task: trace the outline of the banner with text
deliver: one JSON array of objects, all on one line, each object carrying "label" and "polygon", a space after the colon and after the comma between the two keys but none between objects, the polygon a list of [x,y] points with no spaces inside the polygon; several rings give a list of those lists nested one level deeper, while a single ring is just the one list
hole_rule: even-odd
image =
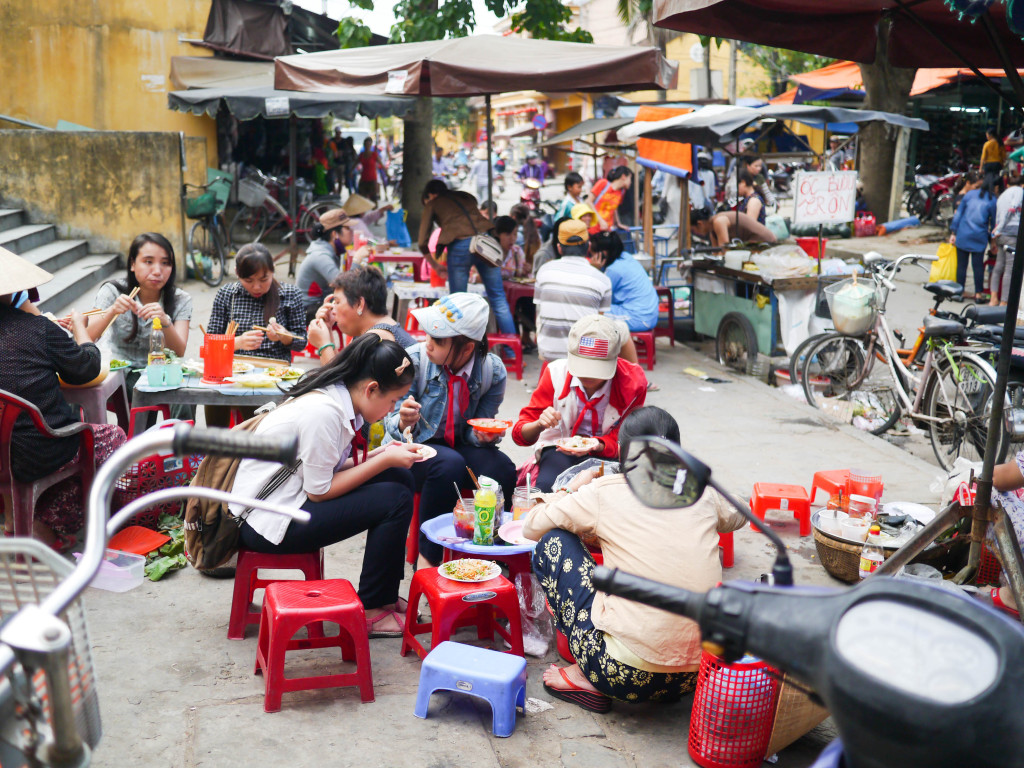
[{"label": "banner with text", "polygon": [[793,223],[797,225],[816,224],[832,224],[852,222],[855,217],[857,182],[857,171],[829,171],[827,172],[800,172],[796,174]]}]

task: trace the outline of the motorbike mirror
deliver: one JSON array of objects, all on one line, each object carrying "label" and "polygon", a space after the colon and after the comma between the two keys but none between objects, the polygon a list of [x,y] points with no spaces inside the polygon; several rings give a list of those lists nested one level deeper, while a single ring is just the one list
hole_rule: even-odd
[{"label": "motorbike mirror", "polygon": [[623,469],[628,485],[636,497],[647,506],[658,509],[690,507],[702,496],[706,488],[711,472],[709,467],[671,442],[659,437],[638,437],[629,441]]},{"label": "motorbike mirror", "polygon": [[713,480],[710,468],[671,441],[655,436],[640,436],[630,439],[625,447],[625,456],[621,466],[631,491],[643,504],[656,509],[677,509],[691,506],[701,498],[709,485],[732,506],[760,529],[776,548],[776,559],[771,572],[777,586],[791,586],[793,582],[792,569],[784,544],[779,536],[754,516],[748,505],[736,499],[724,488]]}]

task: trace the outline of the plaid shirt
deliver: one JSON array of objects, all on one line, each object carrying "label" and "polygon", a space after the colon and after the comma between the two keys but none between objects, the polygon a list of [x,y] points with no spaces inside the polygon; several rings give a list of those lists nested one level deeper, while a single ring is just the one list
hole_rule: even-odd
[{"label": "plaid shirt", "polygon": [[[253,298],[238,281],[220,288],[215,297],[207,330],[211,334],[224,334],[230,319],[239,323],[235,335],[240,335],[252,329],[254,325],[266,326],[266,320],[264,316],[265,297]],[[266,338],[256,350],[243,352],[247,355],[270,358],[290,362],[292,352],[298,352],[305,348],[306,312],[300,291],[294,285],[278,283],[280,300],[275,316],[278,323],[285,327],[296,338],[288,348],[279,342],[272,342]]]}]

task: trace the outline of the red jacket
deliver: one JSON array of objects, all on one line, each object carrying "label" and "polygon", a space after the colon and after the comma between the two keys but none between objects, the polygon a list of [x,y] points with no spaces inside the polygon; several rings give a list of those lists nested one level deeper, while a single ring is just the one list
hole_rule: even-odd
[{"label": "red jacket", "polygon": [[[619,357],[617,361],[617,369],[612,381],[602,434],[595,436],[603,443],[600,452],[593,454],[603,458],[614,459],[618,457],[618,433],[620,421],[630,412],[644,405],[647,391],[647,380],[642,368]],[[568,386],[572,376],[565,372],[564,361],[557,361],[546,366],[527,406],[523,408],[512,430],[512,440],[519,445],[532,445],[524,437],[522,430],[525,425],[534,422],[547,407],[556,407],[556,401],[565,402],[571,393]],[[552,368],[563,377],[556,385],[552,380]],[[543,432],[537,441],[545,445],[553,444],[550,439],[545,440]],[[570,405],[575,405],[577,399],[571,398]]]}]

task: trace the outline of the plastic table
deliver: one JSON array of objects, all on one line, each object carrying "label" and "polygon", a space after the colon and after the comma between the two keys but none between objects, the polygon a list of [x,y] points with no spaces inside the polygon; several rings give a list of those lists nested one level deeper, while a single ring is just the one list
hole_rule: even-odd
[{"label": "plastic table", "polygon": [[108,408],[116,414],[118,426],[127,432],[129,424],[129,405],[124,374],[120,369],[109,373],[102,381],[93,386],[82,387],[62,384],[62,394],[67,402],[82,406],[85,422],[95,424],[106,424]]},{"label": "plastic table", "polygon": [[470,541],[453,541],[456,537],[453,520],[451,514],[444,514],[421,523],[421,532],[431,541],[443,547],[444,551],[443,562],[464,558],[474,558],[502,562],[509,568],[510,580],[514,582],[517,575],[522,574],[525,588],[529,583],[532,574],[531,557],[537,542],[521,545],[475,545]]}]

